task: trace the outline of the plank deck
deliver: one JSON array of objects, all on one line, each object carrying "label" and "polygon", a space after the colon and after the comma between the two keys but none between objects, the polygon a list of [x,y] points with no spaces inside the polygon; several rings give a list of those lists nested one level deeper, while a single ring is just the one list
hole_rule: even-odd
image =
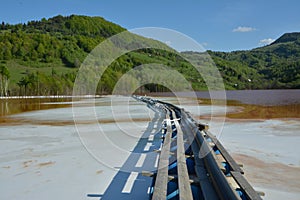
[{"label": "plank deck", "polygon": [[[183,136],[183,132],[179,123],[178,120],[174,120],[175,125],[177,130],[177,157],[178,177],[179,195],[179,199],[192,200],[193,198],[190,184],[188,171],[187,169],[185,152],[184,145]],[[175,112],[171,112],[173,113],[173,119],[177,119],[176,118]]]},{"label": "plank deck", "polygon": [[170,119],[169,115],[169,111],[167,111],[166,117],[167,131],[165,136],[165,140],[161,150],[160,156],[158,164],[158,170],[155,183],[153,195],[152,199],[157,200],[165,200],[167,195],[168,175],[168,168],[169,162],[170,148],[172,132],[172,128]]}]

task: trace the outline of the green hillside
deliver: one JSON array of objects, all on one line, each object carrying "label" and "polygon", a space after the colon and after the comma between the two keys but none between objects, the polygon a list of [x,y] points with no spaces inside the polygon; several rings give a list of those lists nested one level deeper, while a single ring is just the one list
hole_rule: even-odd
[{"label": "green hillside", "polygon": [[[115,24],[108,22],[100,17],[89,17],[72,15],[68,17],[58,16],[48,19],[43,19],[40,21],[31,21],[26,24],[21,24],[13,25],[2,23],[0,30],[0,68],[8,68],[10,79],[8,89],[11,95],[24,94],[44,95],[65,93],[70,94],[72,90],[72,85],[76,76],[76,70],[87,55],[97,44],[106,38],[125,30],[125,29]],[[3,95],[3,88],[4,84],[2,80],[1,89],[1,95]]]},{"label": "green hillside", "polygon": [[[3,22],[0,26],[0,96],[7,95],[32,95],[71,94],[78,69],[91,50],[103,40],[125,30],[125,29],[100,17],[92,17],[72,15],[67,17],[59,16],[38,21],[31,21],[25,24],[10,25]],[[247,51],[238,51],[229,53],[208,51],[220,71],[227,89],[249,89],[272,88],[300,88],[299,66],[300,62],[300,46],[299,33],[291,33],[284,35],[268,46]],[[97,92],[106,94],[111,93],[117,80],[126,72],[135,67],[142,64],[153,63],[163,64],[172,67],[182,74],[191,84],[195,90],[203,90],[207,89],[204,81],[190,64],[171,50],[166,51],[155,49],[144,49],[128,53],[114,61],[104,75],[99,84]],[[128,45],[138,45],[137,41],[157,45],[167,49],[169,48],[163,43],[131,34],[128,38]],[[166,91],[165,87],[148,84],[144,89],[150,91]],[[194,52],[185,52],[186,57],[198,54]]]},{"label": "green hillside", "polygon": [[[0,68],[8,69],[9,73],[9,77],[1,76],[5,78],[1,83],[1,95],[33,95],[72,94],[73,85],[78,70],[84,60],[94,47],[107,38],[112,36],[125,30],[125,29],[100,17],[92,17],[72,15],[67,17],[58,16],[48,19],[43,19],[39,21],[32,21],[25,24],[10,25],[3,22],[0,31]],[[203,80],[199,79],[194,68],[182,58],[177,55],[171,48],[160,42],[132,34],[125,39],[129,46],[135,46],[144,43],[154,46],[161,47],[157,49],[145,49],[131,52],[122,56],[112,63],[110,67],[104,74],[99,85],[97,92],[107,94],[111,93],[118,79],[126,72],[138,65],[150,63],[155,63],[167,65],[181,71],[184,67],[184,76],[193,86],[197,90],[207,89]],[[166,87],[149,84],[143,89],[150,91],[165,91]],[[5,93],[5,82],[8,77],[9,81],[8,87]],[[201,80],[194,83],[193,80]],[[158,49],[166,49],[169,51],[160,50]]]},{"label": "green hillside", "polygon": [[[272,44],[262,47],[247,51],[237,51],[228,53],[222,52],[209,52],[215,62],[224,75],[225,80],[226,78],[237,81],[242,80],[236,87],[243,90],[245,87],[254,88],[270,88],[274,89],[279,88],[300,88],[300,33],[286,33],[274,42]],[[247,79],[251,79],[251,82],[247,83]]]}]

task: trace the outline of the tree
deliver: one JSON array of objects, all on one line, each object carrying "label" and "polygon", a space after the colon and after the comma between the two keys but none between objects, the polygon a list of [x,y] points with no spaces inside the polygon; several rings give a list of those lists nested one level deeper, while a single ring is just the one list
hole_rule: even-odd
[{"label": "tree", "polygon": [[1,26],[1,30],[5,30],[5,23],[6,22],[2,21]]},{"label": "tree", "polygon": [[9,71],[7,67],[3,65],[1,65],[0,68],[0,74],[1,84],[0,95],[3,96],[8,96],[8,86],[10,75]]},{"label": "tree", "polygon": [[24,96],[28,95],[27,94],[27,88],[30,83],[31,83],[27,75],[26,77],[22,77],[20,81],[17,83],[20,88],[20,92],[23,86],[24,88]]}]

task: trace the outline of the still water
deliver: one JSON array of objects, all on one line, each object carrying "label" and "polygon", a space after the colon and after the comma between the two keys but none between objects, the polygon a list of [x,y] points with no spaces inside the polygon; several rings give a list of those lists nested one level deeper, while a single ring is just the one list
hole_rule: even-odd
[{"label": "still water", "polygon": [[[289,118],[300,118],[300,90],[244,90],[226,91],[226,96],[221,92],[216,91],[210,93],[206,91],[196,92],[197,97],[201,100],[199,104],[209,104],[211,103],[210,99],[212,95],[215,99],[220,100],[221,105],[233,106],[238,108],[238,112],[230,113],[226,114],[228,118],[241,119],[258,119]],[[189,93],[185,93],[183,92],[175,94],[179,97],[194,97]],[[155,93],[154,96],[174,96],[174,93]]]},{"label": "still water", "polygon": [[[42,99],[36,98],[34,99],[0,99],[0,177],[4,184],[0,188],[0,199],[39,199],[42,195],[46,199],[83,199],[87,193],[102,194],[114,175],[114,171],[109,170],[95,161],[87,152],[81,143],[74,125],[72,110],[72,98],[48,98]],[[220,140],[226,148],[239,163],[243,163],[247,178],[255,188],[266,193],[265,200],[289,199],[294,200],[299,199],[300,191],[299,187],[300,181],[299,139],[300,131],[299,115],[300,111],[299,90],[279,90],[253,91],[228,91],[227,95],[231,113],[226,115],[232,120],[226,120],[223,130]],[[95,110],[101,123],[101,127],[110,133],[111,138],[127,152],[135,145],[134,136],[132,140],[119,139],[125,136],[115,123],[116,118],[110,113],[111,108],[110,104],[112,97],[107,96],[96,100],[97,104]],[[135,102],[130,106],[132,113],[130,120],[140,126],[131,126],[121,114],[126,114],[125,109],[128,102],[123,100],[115,106],[122,111],[118,119],[123,126],[124,130],[130,129],[130,133],[140,134],[149,121],[147,114],[150,110],[143,104]],[[88,106],[78,107],[83,118],[80,125],[90,131],[93,124],[89,123],[86,110],[89,106],[89,100],[87,99]],[[207,92],[199,92],[201,111],[206,115],[210,109],[209,102],[204,99],[209,97]],[[107,148],[97,140],[98,147],[104,152],[108,151],[109,158],[116,157],[119,161],[127,158],[118,154],[111,154],[112,150]],[[187,111],[197,110],[186,102]],[[170,102],[176,98],[163,97],[163,100]],[[213,126],[209,130],[214,133]],[[122,166],[118,164],[112,166]]]},{"label": "still water", "polygon": [[72,105],[71,104],[72,98],[15,98],[13,99],[0,99],[0,116],[2,116],[20,113],[28,111],[41,110],[56,108],[60,108],[68,106]]},{"label": "still water", "polygon": [[[227,100],[235,100],[240,102],[244,104],[250,104],[261,105],[270,106],[281,105],[300,104],[300,90],[294,89],[296,90],[236,90],[226,91],[226,96]],[[200,98],[210,98],[209,93],[207,92],[197,92],[197,96]],[[217,94],[219,93],[217,92],[212,92]]]},{"label": "still water", "polygon": [[[226,91],[226,95],[223,94],[223,92],[215,91],[210,92],[206,91],[200,91],[196,92],[197,97],[201,99],[211,99],[211,95],[216,99],[226,100],[231,101],[236,101],[242,104],[264,105],[266,106],[285,105],[296,104],[300,104],[300,89],[289,90],[291,89],[287,90],[230,90]],[[191,95],[191,92],[180,92],[175,94],[181,97],[193,97],[194,94]],[[174,94],[166,92],[167,93],[154,93],[153,96],[174,96]]]},{"label": "still water", "polygon": [[[241,107],[243,112],[239,112],[234,114],[229,114],[228,117],[233,118],[241,118],[245,119],[258,118],[266,119],[275,118],[300,118],[300,90],[237,90],[235,91],[226,91],[226,95],[227,105]],[[28,111],[41,110],[68,107],[72,105],[72,98],[21,98],[17,99],[0,99],[0,117],[2,116],[20,113]],[[210,99],[210,92],[197,92],[198,99]],[[153,96],[172,96],[172,93],[157,93]],[[215,97],[222,99],[224,99],[220,92],[213,92]],[[187,97],[191,96],[190,93],[179,93],[180,97]],[[210,103],[205,101],[202,103]]]}]

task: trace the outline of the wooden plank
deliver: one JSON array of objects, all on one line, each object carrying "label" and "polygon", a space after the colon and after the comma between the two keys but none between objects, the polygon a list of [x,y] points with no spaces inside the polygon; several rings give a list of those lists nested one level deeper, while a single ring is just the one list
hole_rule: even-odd
[{"label": "wooden plank", "polygon": [[[178,120],[174,120],[175,125],[177,130],[177,163],[178,179],[179,195],[179,199],[186,200],[192,200],[193,198],[191,189],[189,176],[187,168],[186,161],[184,145],[183,136],[183,132],[179,123]],[[176,119],[176,116],[174,112],[172,110],[173,115],[173,119]]]},{"label": "wooden plank", "polygon": [[[197,176],[193,175],[189,175],[189,182],[192,183],[196,184],[197,183],[198,185],[199,181],[199,180]],[[170,180],[178,179],[178,175],[176,174],[174,175],[169,175],[168,178]]]},{"label": "wooden plank", "polygon": [[222,155],[220,154],[215,154],[216,159],[220,162],[223,163],[221,162],[226,162],[226,161]]},{"label": "wooden plank", "polygon": [[217,148],[220,152],[229,165],[233,171],[240,172],[238,173],[244,174],[244,172],[231,156],[228,152],[215,136],[214,136],[208,132],[205,133],[211,138],[211,139],[214,144],[215,142],[215,144]]},{"label": "wooden plank", "polygon": [[236,181],[232,176],[227,176],[229,177],[226,177],[227,180],[229,184],[230,184],[233,189],[235,189],[240,188],[240,187]]},{"label": "wooden plank", "polygon": [[207,124],[198,123],[198,127],[201,132],[203,130],[208,131],[209,127],[209,125]]},{"label": "wooden plank", "polygon": [[153,196],[152,199],[157,200],[165,200],[167,195],[168,175],[168,167],[169,163],[170,147],[171,142],[172,128],[171,123],[169,115],[169,111],[167,111],[166,117],[167,131],[165,136],[165,140],[161,150],[160,157],[158,165],[158,169],[155,183]]},{"label": "wooden plank", "polygon": [[226,172],[226,168],[223,166],[222,161],[223,160],[224,160],[223,156],[222,155],[218,155],[212,154],[216,161],[218,166],[222,171],[224,174]]},{"label": "wooden plank", "polygon": [[262,200],[262,199],[259,195],[248,182],[241,173],[234,171],[231,172],[232,177],[236,180],[237,184],[239,185],[241,189],[248,197],[248,199],[255,200]]}]

